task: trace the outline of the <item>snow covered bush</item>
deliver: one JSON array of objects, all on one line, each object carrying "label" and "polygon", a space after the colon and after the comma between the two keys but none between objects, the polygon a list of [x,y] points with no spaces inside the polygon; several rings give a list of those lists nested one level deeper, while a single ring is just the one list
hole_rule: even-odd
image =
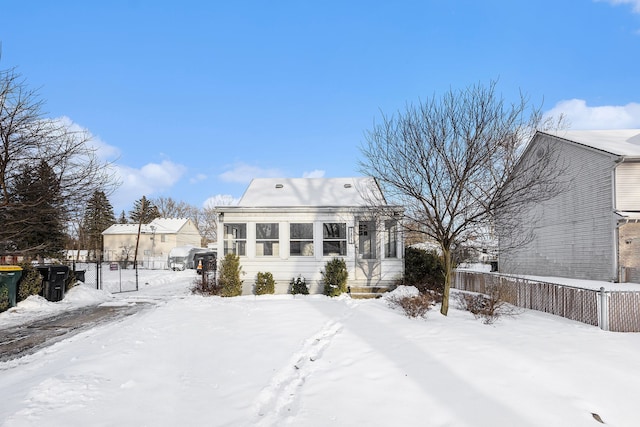
[{"label": "snow covered bush", "polygon": [[407,317],[414,318],[420,317],[425,318],[429,310],[437,303],[431,293],[420,293],[416,287],[401,286],[392,292],[384,296],[385,299],[390,307],[396,309],[401,309]]},{"label": "snow covered bush", "polygon": [[308,295],[309,293],[308,287],[307,287],[305,278],[300,276],[296,277],[298,278],[292,278],[291,283],[290,281],[291,290],[291,294],[299,294]]},{"label": "snow covered bush", "polygon": [[335,258],[325,264],[325,269],[322,274],[324,285],[324,294],[328,296],[338,296],[347,291],[347,282],[348,274],[345,259]]},{"label": "snow covered bush", "polygon": [[487,295],[482,294],[457,291],[455,295],[459,308],[472,313],[476,319],[481,318],[485,324],[492,324],[503,316],[512,316],[518,314],[517,308],[506,302],[507,297],[506,293],[510,291],[508,287],[500,284],[491,284],[486,287]]},{"label": "snow covered bush", "polygon": [[255,286],[255,295],[271,294],[275,294],[275,282],[272,273],[268,272],[258,272],[257,274]]},{"label": "snow covered bush", "polygon": [[240,280],[240,276],[241,268],[238,255],[230,253],[225,255],[225,256],[221,263],[218,283],[221,289],[219,294],[224,297],[230,297],[242,295],[242,280]]},{"label": "snow covered bush", "polygon": [[192,293],[196,294],[207,295],[221,295],[221,286],[217,282],[214,275],[210,275],[205,273],[204,275],[196,277],[193,282],[193,285],[191,289]]}]

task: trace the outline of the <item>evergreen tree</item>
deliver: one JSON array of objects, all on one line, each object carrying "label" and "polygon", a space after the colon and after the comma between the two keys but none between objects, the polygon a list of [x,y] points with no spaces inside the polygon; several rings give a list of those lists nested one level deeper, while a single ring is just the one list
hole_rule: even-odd
[{"label": "evergreen tree", "polygon": [[17,251],[33,256],[44,257],[60,257],[64,248],[65,236],[64,230],[65,210],[64,202],[60,194],[60,183],[52,168],[43,160],[37,166],[23,165],[21,175],[16,178],[11,199],[14,207],[11,212],[12,216],[10,223],[18,227],[21,231],[15,234],[13,242]]},{"label": "evergreen tree", "polygon": [[118,224],[127,224],[128,222],[126,215],[124,210],[123,210],[120,215],[119,219],[118,220]]},{"label": "evergreen tree", "polygon": [[148,224],[154,219],[160,216],[158,209],[151,201],[144,196],[142,198],[134,202],[134,206],[133,210],[129,212],[129,218],[132,223],[141,224]]},{"label": "evergreen tree", "polygon": [[88,201],[83,220],[83,233],[86,239],[86,249],[93,253],[94,258],[102,247],[102,232],[115,223],[115,217],[112,206],[104,192],[100,190],[96,190]]}]

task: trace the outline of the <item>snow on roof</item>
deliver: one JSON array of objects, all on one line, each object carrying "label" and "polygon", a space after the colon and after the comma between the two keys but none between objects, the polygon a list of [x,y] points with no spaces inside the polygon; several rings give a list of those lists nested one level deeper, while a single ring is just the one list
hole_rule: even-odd
[{"label": "snow on roof", "polygon": [[380,204],[387,204],[375,179],[370,177],[353,177],[348,178],[258,178],[252,180],[237,206],[242,207],[295,207],[299,206],[310,207],[351,207],[369,205],[373,199]]},{"label": "snow on roof", "polygon": [[640,129],[617,129],[613,130],[566,130],[554,132],[541,132],[568,140],[603,151],[616,155],[634,157],[640,157]]},{"label": "snow on roof", "polygon": [[[141,227],[141,233],[149,233],[171,234],[179,232],[180,230],[189,220],[188,218],[156,218],[148,224],[143,224]],[[137,234],[138,228],[138,224],[114,224],[101,233],[110,235],[121,234]]]}]

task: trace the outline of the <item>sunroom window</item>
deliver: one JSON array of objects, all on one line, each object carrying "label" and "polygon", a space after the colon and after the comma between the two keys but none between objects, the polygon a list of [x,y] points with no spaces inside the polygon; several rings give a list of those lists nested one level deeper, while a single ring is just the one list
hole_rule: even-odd
[{"label": "sunroom window", "polygon": [[256,226],[256,256],[274,256],[279,254],[279,223],[258,223]]},{"label": "sunroom window", "polygon": [[346,237],[346,223],[323,223],[323,256],[342,256],[346,255],[347,240]]},{"label": "sunroom window", "polygon": [[314,256],[313,230],[313,223],[290,223],[290,256]]},{"label": "sunroom window", "polygon": [[246,224],[238,224],[230,223],[228,224],[224,224],[224,254],[232,253],[239,256],[246,256]]}]

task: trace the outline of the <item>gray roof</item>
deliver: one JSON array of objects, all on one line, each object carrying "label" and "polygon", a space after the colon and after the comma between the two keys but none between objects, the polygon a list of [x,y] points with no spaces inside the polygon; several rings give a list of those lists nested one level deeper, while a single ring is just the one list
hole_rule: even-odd
[{"label": "gray roof", "polygon": [[640,129],[616,129],[612,130],[567,130],[552,132],[541,132],[568,140],[615,155],[631,157],[640,157]]},{"label": "gray roof", "polygon": [[[143,224],[141,228],[141,233],[145,233],[172,234],[178,233],[191,219],[186,218],[156,218],[148,224]],[[137,234],[138,228],[138,224],[114,224],[106,229],[102,234],[112,235],[119,234],[127,235],[130,234]]]},{"label": "gray roof", "polygon": [[374,202],[379,205],[387,204],[375,179],[370,177],[352,177],[350,178],[260,178],[252,180],[237,206],[242,207],[354,207],[370,205]]}]

